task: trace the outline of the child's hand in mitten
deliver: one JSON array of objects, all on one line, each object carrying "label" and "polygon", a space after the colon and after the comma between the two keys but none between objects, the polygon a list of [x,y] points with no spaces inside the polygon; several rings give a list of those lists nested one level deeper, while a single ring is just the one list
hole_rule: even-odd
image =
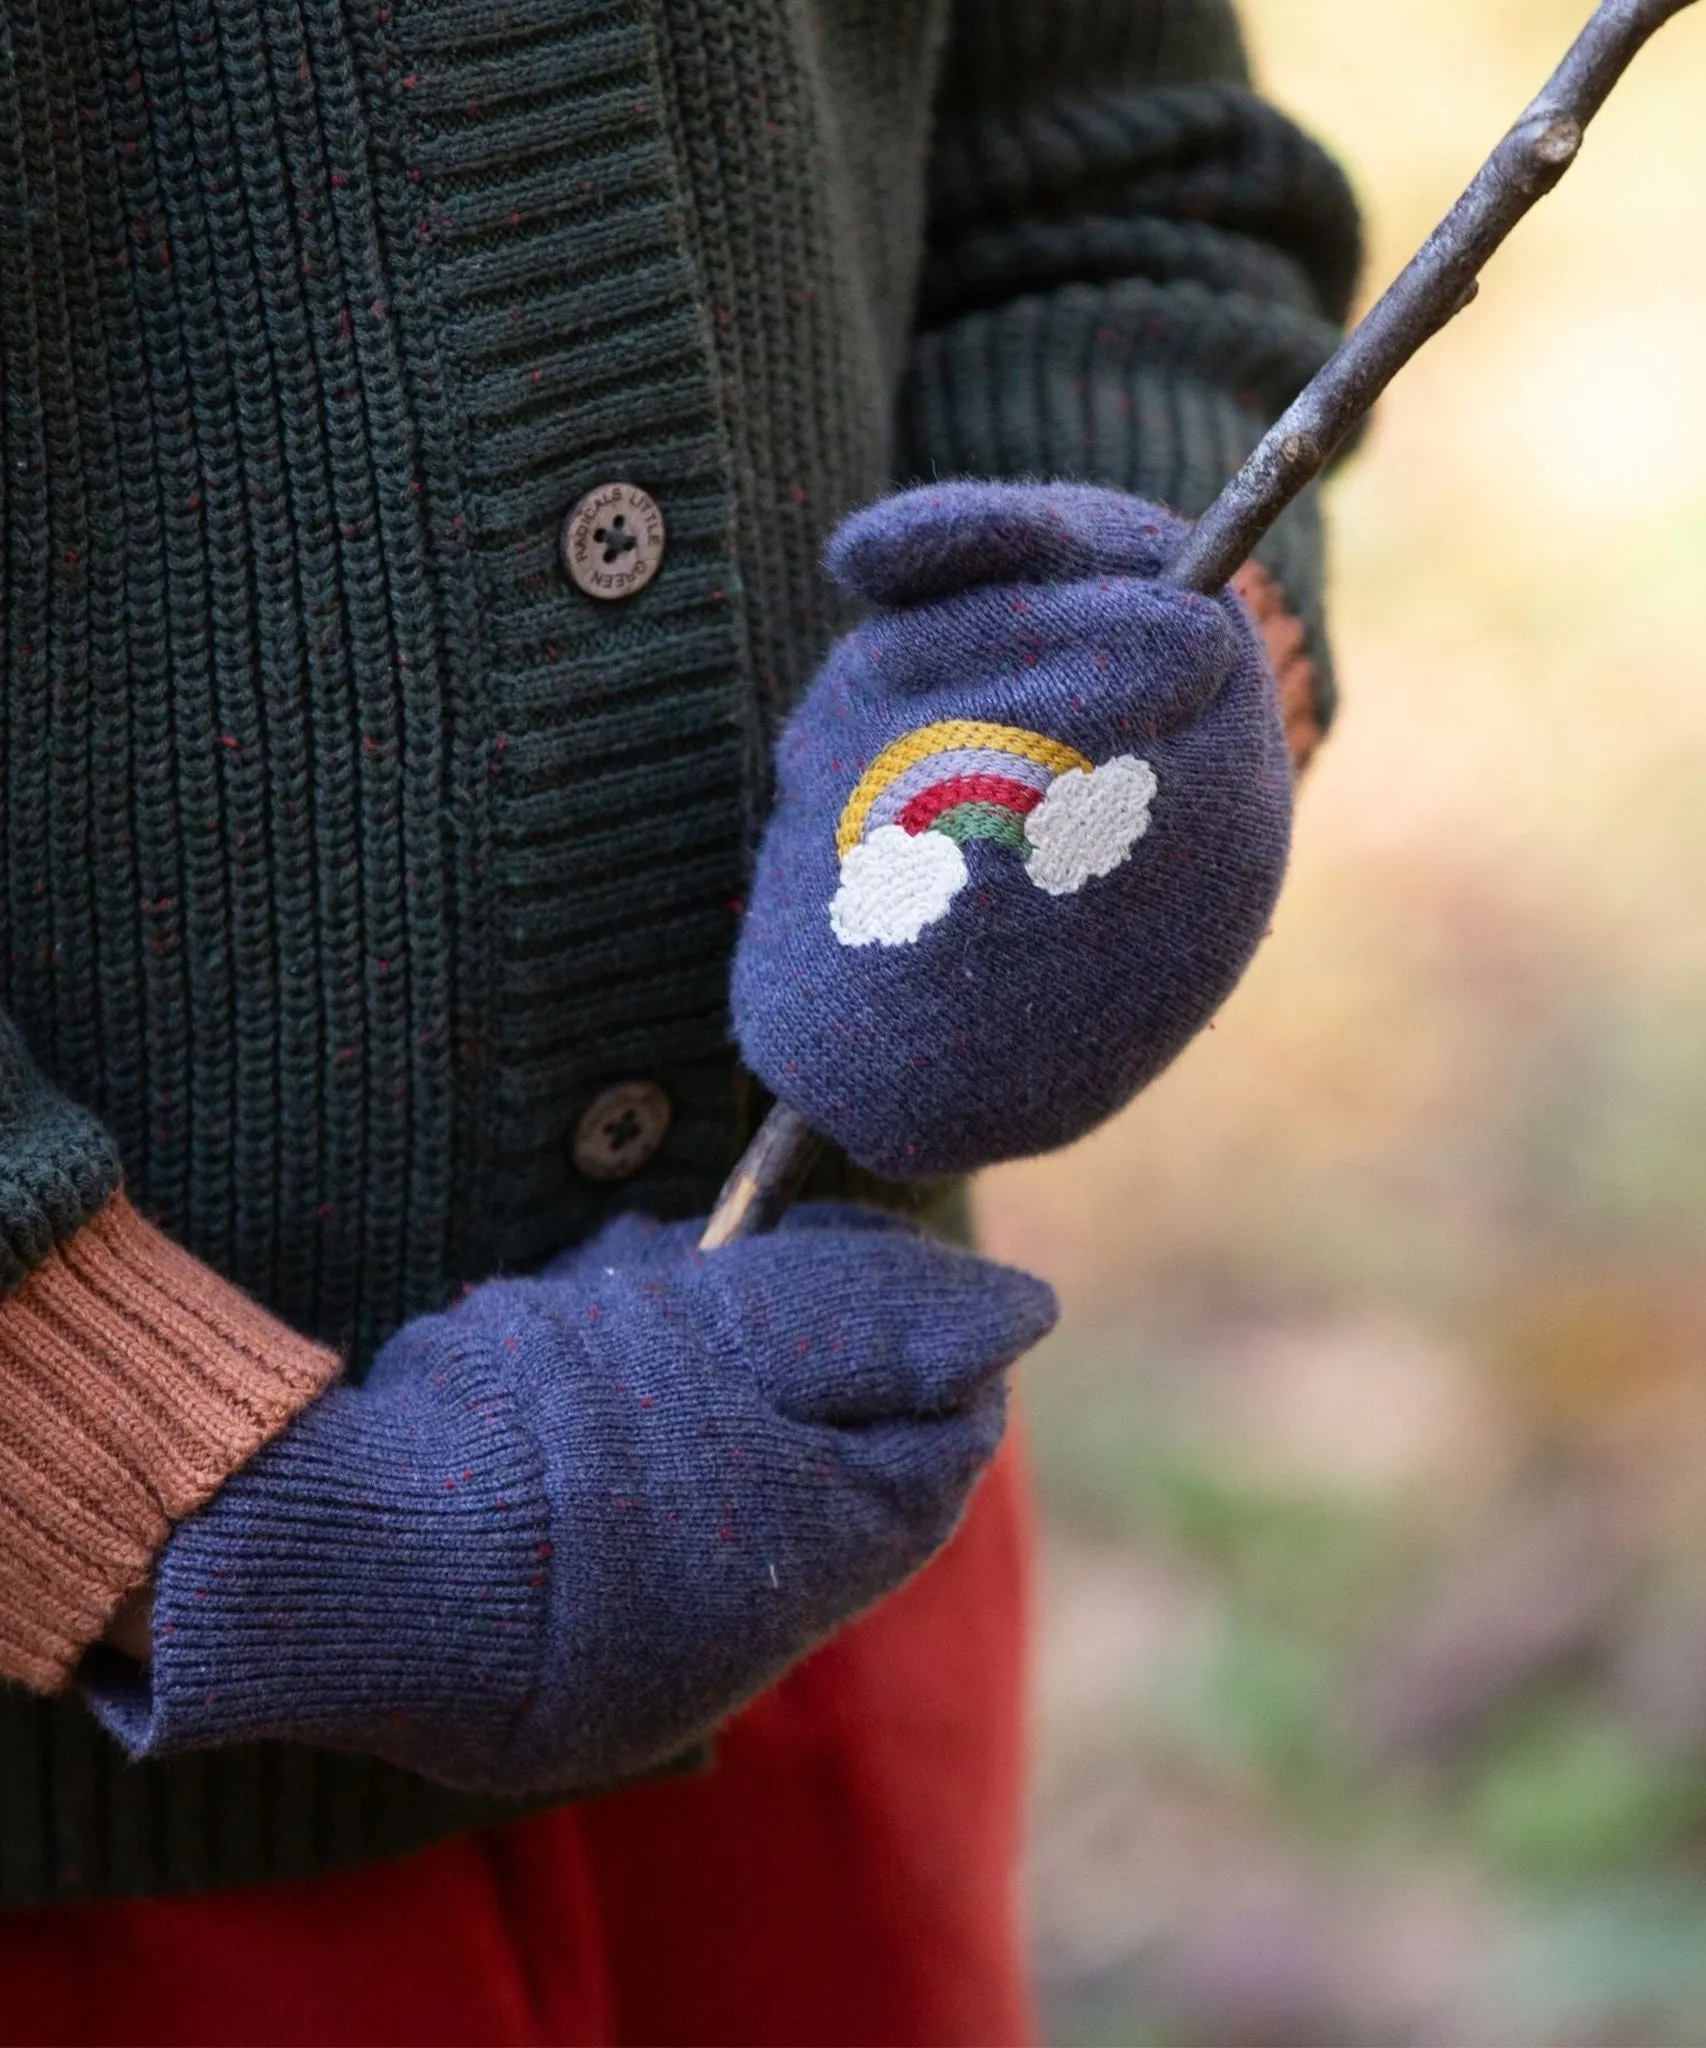
[{"label": "child's hand in mitten", "polygon": [[538,1279],[490,1282],[449,1311],[411,1323],[382,1350],[365,1385],[330,1390],[171,1538],[158,1569],[151,1668],[126,1678],[110,1663],[89,1680],[98,1712],[136,1754],[277,1736],[376,1754],[461,1787],[516,1792],[606,1784],[677,1754],[835,1629],[917,1569],[948,1536],[1003,1427],[1004,1369],[1051,1325],[1053,1297],[1039,1281],[951,1249],[875,1212],[808,1207],[777,1234],[696,1255],[697,1225],[659,1231],[624,1222]]},{"label": "child's hand in mitten", "polygon": [[734,1023],[748,1064],[770,1089],[866,1168],[900,1178],[961,1171],[1070,1142],[1118,1108],[1172,1059],[1225,1001],[1266,929],[1287,858],[1293,782],[1270,669],[1239,601],[1182,593],[1155,580],[1185,533],[1173,516],[1119,492],[1080,486],[958,483],[919,489],[872,506],[845,523],[829,545],[831,573],[877,609],[831,653],[779,743],[777,807],[764,839],[733,973]]}]

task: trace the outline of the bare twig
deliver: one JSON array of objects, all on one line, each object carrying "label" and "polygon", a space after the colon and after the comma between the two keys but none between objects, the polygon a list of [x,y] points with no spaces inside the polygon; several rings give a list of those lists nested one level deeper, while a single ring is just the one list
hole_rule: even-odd
[{"label": "bare twig", "polygon": [[1559,68],[1407,267],[1262,441],[1243,468],[1196,524],[1165,579],[1177,587],[1211,593],[1226,583],[1293,500],[1317,476],[1396,376],[1428,341],[1474,300],[1481,270],[1528,211],[1558,183],[1578,155],[1586,128],[1647,39],[1694,0],[1604,0]]},{"label": "bare twig", "polygon": [[701,1250],[714,1250],[738,1237],[764,1232],[773,1227],[799,1191],[824,1143],[802,1116],[780,1102],[772,1108],[725,1185],[699,1244]]},{"label": "bare twig", "polygon": [[[1287,507],[1314,480],[1402,368],[1476,296],[1480,272],[1525,214],[1558,183],[1580,151],[1584,132],[1638,52],[1657,30],[1694,0],[1603,0],[1560,67],[1402,273],[1278,422],[1194,528],[1164,579],[1175,587],[1213,594],[1232,577]],[[721,1193],[702,1243],[708,1249],[774,1224],[806,1176],[822,1141],[795,1112],[776,1106]]]}]

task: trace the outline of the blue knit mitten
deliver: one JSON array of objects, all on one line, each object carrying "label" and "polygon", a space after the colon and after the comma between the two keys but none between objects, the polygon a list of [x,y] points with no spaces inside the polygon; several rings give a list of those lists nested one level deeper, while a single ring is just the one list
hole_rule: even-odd
[{"label": "blue knit mitten", "polygon": [[952,1173],[1059,1146],[1087,1132],[1155,1077],[1230,994],[1267,926],[1288,856],[1292,780],[1271,671],[1239,601],[1183,593],[1154,581],[1186,530],[1170,514],[1119,492],[1082,486],[960,483],[919,489],[876,504],[844,523],[829,546],[830,572],[877,609],[834,649],[780,740],[777,806],[764,839],[733,972],[735,1026],[747,1063],[772,1091],[865,1167],[897,1178]]},{"label": "blue knit mitten", "polygon": [[411,1323],[382,1350],[365,1384],[330,1390],[171,1538],[158,1567],[152,1667],[121,1677],[113,1660],[89,1679],[96,1710],[136,1755],[158,1754],[252,1738],[288,1738],[375,1754],[460,1787],[516,1793],[609,1783],[678,1753],[834,1630],[916,1570],[948,1536],[1003,1429],[1004,1369],[1051,1325],[1055,1309],[1047,1287],[868,1212],[812,1207],[775,1235],[696,1255],[696,1228],[619,1225],[539,1279],[489,1282],[449,1311]]}]

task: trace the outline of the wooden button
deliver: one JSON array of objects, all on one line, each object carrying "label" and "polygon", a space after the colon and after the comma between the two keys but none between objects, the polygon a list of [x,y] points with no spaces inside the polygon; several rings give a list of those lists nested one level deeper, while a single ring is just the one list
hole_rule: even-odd
[{"label": "wooden button", "polygon": [[660,509],[648,493],[631,483],[611,482],[600,485],[580,499],[565,519],[560,536],[560,555],[571,580],[586,594],[605,601],[633,596],[653,579],[661,562],[665,544],[665,525]]},{"label": "wooden button", "polygon": [[653,1158],[668,1132],[672,1113],[668,1098],[660,1087],[649,1081],[627,1081],[606,1089],[588,1106],[577,1127],[572,1149],[574,1164],[583,1175],[595,1181],[615,1181],[630,1177]]}]

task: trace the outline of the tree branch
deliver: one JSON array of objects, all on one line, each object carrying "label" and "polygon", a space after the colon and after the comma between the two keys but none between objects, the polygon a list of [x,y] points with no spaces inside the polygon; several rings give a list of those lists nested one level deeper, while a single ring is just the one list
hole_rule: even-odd
[{"label": "tree branch", "polygon": [[1177,587],[1213,594],[1232,577],[1292,501],[1316,477],[1406,364],[1476,297],[1480,272],[1520,220],[1559,182],[1580,151],[1585,130],[1640,49],[1661,26],[1694,0],[1604,0],[1554,75],[1396,280],[1272,429],[1194,529],[1164,579]]},{"label": "tree branch", "polygon": [[[1476,296],[1480,272],[1526,213],[1558,183],[1579,153],[1585,131],[1646,41],[1694,0],[1602,0],[1564,61],[1405,269],[1268,434],[1192,531],[1163,579],[1175,587],[1213,595],[1230,580],[1288,506],[1317,477],[1403,367]],[[719,1197],[701,1245],[707,1250],[774,1225],[803,1182],[823,1142],[794,1111],[776,1105]]]}]

